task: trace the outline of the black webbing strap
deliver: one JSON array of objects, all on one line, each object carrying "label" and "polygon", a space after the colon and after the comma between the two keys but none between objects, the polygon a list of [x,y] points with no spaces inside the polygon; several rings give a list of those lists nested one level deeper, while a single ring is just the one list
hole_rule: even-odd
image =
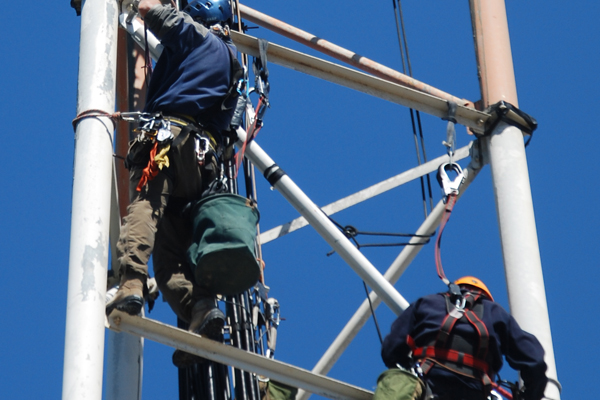
[{"label": "black webbing strap", "polygon": [[273,186],[286,174],[277,164],[273,164],[265,170],[263,174],[269,183]]}]

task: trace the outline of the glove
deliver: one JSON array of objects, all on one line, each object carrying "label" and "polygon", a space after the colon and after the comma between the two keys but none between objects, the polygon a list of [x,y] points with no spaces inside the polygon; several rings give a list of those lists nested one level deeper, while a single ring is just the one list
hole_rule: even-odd
[{"label": "glove", "polygon": [[121,3],[121,13],[131,14],[135,14],[134,15],[138,13],[138,7],[140,0],[122,0]]}]

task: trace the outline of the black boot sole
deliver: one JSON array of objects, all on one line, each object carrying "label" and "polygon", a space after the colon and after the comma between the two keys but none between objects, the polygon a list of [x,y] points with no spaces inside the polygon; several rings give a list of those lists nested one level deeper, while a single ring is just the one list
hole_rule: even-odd
[{"label": "black boot sole", "polygon": [[140,316],[144,305],[144,299],[141,297],[136,295],[132,295],[126,297],[119,301],[109,304],[106,309],[106,315],[110,315],[111,312],[115,309],[125,312],[130,315]]},{"label": "black boot sole", "polygon": [[225,317],[223,313],[218,309],[213,309],[206,317],[205,321],[198,330],[198,334],[209,339],[217,341],[223,341],[223,330],[225,323]]}]

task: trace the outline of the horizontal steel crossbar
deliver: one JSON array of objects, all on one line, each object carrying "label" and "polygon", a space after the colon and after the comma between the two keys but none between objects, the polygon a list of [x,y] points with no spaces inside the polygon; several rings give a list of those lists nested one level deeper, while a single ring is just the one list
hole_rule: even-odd
[{"label": "horizontal steel crossbar", "polygon": [[373,392],[336,380],[275,360],[214,341],[175,327],[153,320],[128,314],[115,310],[109,315],[108,320],[109,327],[116,331],[125,332],[149,339],[222,364],[229,365],[242,370],[259,374],[288,385],[304,389],[315,394],[334,399],[372,400]]}]

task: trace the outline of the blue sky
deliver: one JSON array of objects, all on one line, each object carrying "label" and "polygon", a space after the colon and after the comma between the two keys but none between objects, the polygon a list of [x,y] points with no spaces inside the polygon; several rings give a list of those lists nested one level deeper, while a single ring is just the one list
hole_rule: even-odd
[{"label": "blue sky", "polygon": [[[1,203],[0,265],[5,272],[0,384],[0,392],[5,399],[56,398],[61,397],[73,169],[74,137],[71,125],[76,109],[80,19],[66,0],[51,4],[35,0],[26,7],[16,1],[6,4],[0,46],[0,114],[5,125]],[[593,389],[595,367],[590,363],[600,357],[600,349],[594,338],[598,329],[596,295],[600,264],[596,255],[600,217],[594,203],[599,196],[596,152],[600,147],[595,118],[598,108],[600,31],[597,24],[600,6],[595,3],[533,2],[508,1],[507,8],[520,108],[536,118],[540,127],[526,150],[559,380],[563,387],[562,399],[585,398]],[[274,65],[270,65],[271,107],[256,141],[318,205],[325,205],[417,165],[408,109]],[[337,255],[327,256],[330,248],[310,226],[263,246],[266,279],[272,297],[279,299],[283,320],[279,330],[276,359],[310,370],[365,298],[362,281]],[[467,2],[420,1],[403,3],[413,74],[416,79],[473,102],[480,98]],[[401,70],[392,2],[318,1],[289,2],[248,0],[245,4],[387,66]],[[471,273],[484,280],[499,303],[508,308],[491,175],[487,166],[458,203],[444,234],[442,253],[446,273],[451,279]],[[334,216],[341,225],[353,225],[363,231],[414,232],[423,219],[419,182],[413,182]],[[329,376],[372,390],[378,375],[384,368],[379,356],[380,343],[373,322],[369,321],[335,366]],[[146,341],[143,399],[177,398],[177,372],[170,362],[172,349]],[[426,246],[395,286],[408,301],[444,289],[435,272],[433,245]],[[297,212],[259,176],[257,184],[262,231],[297,218]],[[429,159],[444,154],[445,121],[421,114]],[[400,248],[366,248],[362,252],[383,273],[399,253]],[[260,28],[248,33],[311,54],[315,52]],[[384,305],[375,312],[383,334],[387,333],[395,315]],[[149,317],[175,324],[175,316],[161,300]],[[471,139],[462,127],[456,129],[459,148]],[[434,201],[439,200],[439,190],[433,178]],[[511,377],[506,366],[502,374]]]}]

